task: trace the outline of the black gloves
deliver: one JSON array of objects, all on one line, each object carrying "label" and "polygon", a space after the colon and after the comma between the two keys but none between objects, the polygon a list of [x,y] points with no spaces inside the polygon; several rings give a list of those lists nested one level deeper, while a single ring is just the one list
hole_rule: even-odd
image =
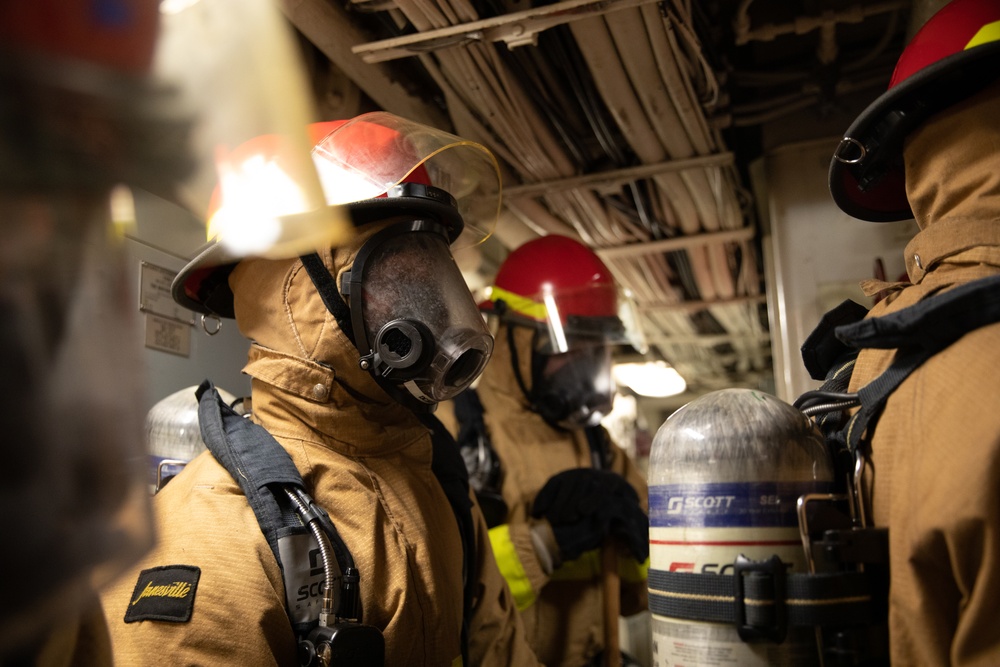
[{"label": "black gloves", "polygon": [[649,553],[648,530],[648,517],[640,507],[637,493],[621,476],[611,472],[588,468],[579,468],[561,472],[550,478],[536,496],[532,509],[533,517],[546,519],[550,524],[564,560],[573,560],[586,551],[599,547],[609,536],[623,543],[638,562],[645,561]]}]

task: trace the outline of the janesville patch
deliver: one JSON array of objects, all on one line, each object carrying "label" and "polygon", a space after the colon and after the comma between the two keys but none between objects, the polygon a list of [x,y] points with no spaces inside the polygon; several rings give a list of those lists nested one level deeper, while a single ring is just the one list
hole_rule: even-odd
[{"label": "janesville patch", "polygon": [[147,620],[156,620],[176,622],[186,622],[190,620],[193,608],[195,595],[200,575],[200,568],[186,565],[172,565],[152,568],[141,572],[129,603],[124,619],[125,623]]}]

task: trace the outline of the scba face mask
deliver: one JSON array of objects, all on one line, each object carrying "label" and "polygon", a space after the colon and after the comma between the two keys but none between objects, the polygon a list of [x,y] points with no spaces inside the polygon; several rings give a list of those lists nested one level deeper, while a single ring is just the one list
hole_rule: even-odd
[{"label": "scba face mask", "polygon": [[493,340],[460,271],[451,255],[447,228],[433,221],[418,220],[393,225],[377,233],[362,246],[350,271],[342,276],[342,291],[349,300],[355,344],[361,353],[360,363],[387,392],[408,407],[425,410],[460,393],[478,377],[492,354]]},{"label": "scba face mask", "polygon": [[532,401],[540,415],[548,422],[568,430],[574,430],[595,426],[611,411],[615,388],[611,371],[612,361],[611,348],[602,344],[574,345],[568,352],[551,354],[534,351],[532,357],[533,376],[532,389]]}]

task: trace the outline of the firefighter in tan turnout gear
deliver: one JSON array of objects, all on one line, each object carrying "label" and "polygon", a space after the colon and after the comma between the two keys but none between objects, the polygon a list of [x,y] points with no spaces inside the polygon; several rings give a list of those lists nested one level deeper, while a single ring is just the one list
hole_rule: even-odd
[{"label": "firefighter in tan turnout gear", "polygon": [[[303,517],[329,516],[338,561],[348,550],[356,578],[348,587],[358,596],[355,620],[383,638],[386,665],[537,665],[491,550],[484,520],[465,481],[455,497],[455,478],[440,473],[452,463],[431,440],[441,434],[427,410],[463,390],[481,373],[494,343],[450,254],[449,244],[480,241],[496,219],[499,184],[495,161],[485,148],[381,112],[310,128],[320,139],[312,153],[329,202],[346,203],[358,235],[343,246],[292,259],[227,259],[223,245],[213,244],[182,271],[174,283],[174,299],[197,311],[233,318],[252,344],[245,372],[252,377],[252,430],[280,442],[315,502]],[[104,597],[116,658],[121,665],[192,664],[297,665],[323,650],[318,643],[298,642],[290,619],[347,574],[297,587],[289,584],[299,571],[329,568],[308,550],[295,555],[272,546],[239,483],[209,451],[189,463],[154,499],[160,544]],[[226,438],[251,426],[221,410]],[[250,454],[236,469],[236,478],[256,467]],[[371,664],[350,658],[339,664]],[[213,390],[201,395],[202,410]]]},{"label": "firefighter in tan turnout gear", "polygon": [[612,409],[611,347],[626,340],[618,314],[616,286],[606,266],[589,248],[570,238],[553,235],[530,241],[512,252],[500,268],[488,302],[480,306],[499,322],[494,355],[475,388],[453,402],[458,440],[491,528],[490,537],[498,564],[511,589],[537,656],[544,664],[577,667],[600,660],[604,639],[601,545],[611,539],[618,552],[621,613],[627,616],[646,609],[646,574],[648,550],[647,493],[643,475],[598,422]]},{"label": "firefighter in tan turnout gear", "polygon": [[0,467],[0,511],[5,529],[0,567],[0,665],[111,665],[108,631],[95,589],[134,562],[152,543],[148,495],[142,466],[142,377],[139,354],[141,335],[130,293],[124,246],[125,220],[112,218],[110,202],[117,183],[157,192],[170,189],[189,174],[194,162],[184,147],[188,118],[175,115],[170,96],[148,79],[158,18],[157,2],[138,0],[104,13],[89,2],[39,0],[28,3],[0,3],[0,282],[0,420],[4,462]]},{"label": "firefighter in tan turnout gear", "polygon": [[[891,658],[894,665],[1000,665],[1000,635],[995,624],[1000,616],[1000,394],[996,380],[1000,361],[1000,323],[968,327],[964,320],[987,311],[997,294],[1000,265],[1000,1],[957,0],[939,10],[914,37],[899,59],[889,90],[868,107],[847,131],[831,165],[830,186],[837,204],[851,216],[877,222],[915,218],[920,230],[904,249],[909,282],[889,285],[873,281],[864,287],[870,295],[887,288],[891,293],[871,310],[866,324],[877,325],[885,319],[967,290],[985,288],[968,309],[927,318],[914,330],[922,347],[945,335],[956,340],[918,366],[890,395],[870,437],[869,510],[877,526],[888,526],[890,567],[889,628]],[[904,336],[878,349],[862,349],[850,380],[851,392],[863,387],[912,350]]]}]

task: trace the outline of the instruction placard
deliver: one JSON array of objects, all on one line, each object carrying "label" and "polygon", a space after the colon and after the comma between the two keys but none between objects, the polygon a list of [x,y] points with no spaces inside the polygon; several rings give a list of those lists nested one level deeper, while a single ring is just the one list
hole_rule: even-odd
[{"label": "instruction placard", "polygon": [[171,295],[171,284],[176,276],[176,272],[142,261],[140,265],[139,309],[143,312],[179,322],[190,326],[194,326],[194,316],[193,312],[181,306],[174,301]]},{"label": "instruction placard", "polygon": [[145,319],[145,347],[171,353],[189,358],[191,345],[191,327],[175,320],[162,318],[147,312]]}]

